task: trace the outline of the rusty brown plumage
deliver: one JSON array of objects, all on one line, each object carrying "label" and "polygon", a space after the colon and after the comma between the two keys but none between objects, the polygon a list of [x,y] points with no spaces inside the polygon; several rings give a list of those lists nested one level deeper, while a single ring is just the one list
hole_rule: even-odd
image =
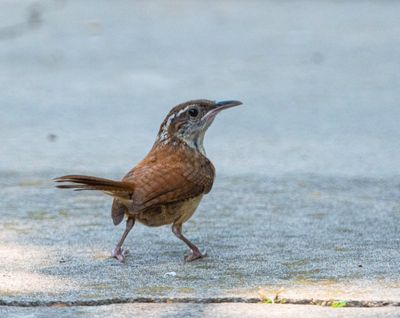
[{"label": "rusty brown plumage", "polygon": [[182,142],[178,142],[176,146],[162,146],[154,148],[145,158],[122,179],[123,182],[133,184],[135,188],[132,198],[132,208],[133,212],[159,205],[167,204],[192,198],[210,192],[214,179],[215,171],[211,162],[204,156],[192,149],[188,149]]}]

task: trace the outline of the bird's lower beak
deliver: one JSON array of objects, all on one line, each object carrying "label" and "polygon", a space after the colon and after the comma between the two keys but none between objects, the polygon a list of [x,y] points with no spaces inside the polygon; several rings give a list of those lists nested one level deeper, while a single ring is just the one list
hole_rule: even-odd
[{"label": "bird's lower beak", "polygon": [[221,111],[225,109],[240,105],[242,104],[242,102],[234,100],[231,100],[227,101],[222,101],[215,103],[214,108],[209,111],[204,115],[202,119],[205,120],[210,119],[214,117]]}]

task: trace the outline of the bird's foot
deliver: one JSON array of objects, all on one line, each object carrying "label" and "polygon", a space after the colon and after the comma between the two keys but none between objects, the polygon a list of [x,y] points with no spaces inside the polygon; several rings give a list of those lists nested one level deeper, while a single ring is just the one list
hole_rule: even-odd
[{"label": "bird's foot", "polygon": [[112,257],[116,258],[119,262],[123,263],[124,262],[126,257],[129,253],[128,250],[124,250],[120,247],[117,246],[112,252]]},{"label": "bird's foot", "polygon": [[185,256],[184,258],[185,262],[191,262],[197,259],[205,258],[207,255],[206,251],[205,250],[202,254],[199,250],[193,250],[192,249],[191,254]]}]

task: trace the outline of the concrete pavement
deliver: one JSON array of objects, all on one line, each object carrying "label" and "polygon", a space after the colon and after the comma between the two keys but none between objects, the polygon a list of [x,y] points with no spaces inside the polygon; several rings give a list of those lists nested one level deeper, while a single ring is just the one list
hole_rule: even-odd
[{"label": "concrete pavement", "polygon": [[[0,307],[1,316],[93,316],[141,313],[156,316],[246,316],[282,316],[341,317],[345,316],[392,317],[399,316],[400,288],[400,173],[399,76],[400,72],[399,3],[391,1],[368,2],[272,1],[167,2],[29,1],[2,1],[0,5]],[[183,227],[187,236],[208,252],[209,258],[190,264],[183,264],[184,245],[173,237],[168,227],[152,229],[137,224],[126,242],[131,254],[123,266],[108,257],[123,229],[111,225],[109,198],[93,193],[74,193],[54,189],[51,178],[68,173],[83,173],[118,179],[148,152],[163,117],[172,105],[192,98],[241,99],[244,105],[220,115],[206,136],[206,150],[218,170],[214,190],[205,198],[195,216]],[[289,303],[316,304],[321,306],[293,305]],[[359,308],[330,308],[355,305]],[[286,305],[270,305],[273,300]]]}]

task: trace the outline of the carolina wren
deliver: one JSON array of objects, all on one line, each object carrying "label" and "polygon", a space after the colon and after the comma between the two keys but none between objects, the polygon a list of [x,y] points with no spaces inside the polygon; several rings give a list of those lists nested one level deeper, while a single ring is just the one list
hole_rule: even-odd
[{"label": "carolina wren", "polygon": [[67,175],[55,179],[56,182],[68,184],[57,185],[57,188],[81,190],[99,190],[113,197],[113,201],[111,213],[114,225],[120,224],[125,215],[127,219],[125,232],[111,254],[122,263],[126,255],[122,248],[124,241],[136,220],[147,226],[157,226],[172,224],[172,232],[190,248],[191,254],[185,257],[186,262],[204,257],[197,247],[182,234],[182,224],[192,216],[204,195],[210,192],[215,176],[215,168],[206,155],[203,145],[203,141],[205,133],[212,123],[218,113],[222,110],[243,104],[239,101],[228,101],[216,102],[208,100],[193,100],[174,106],[162,123],[156,140],[152,148],[145,158],[126,174],[120,182],[96,177],[79,175]]}]

